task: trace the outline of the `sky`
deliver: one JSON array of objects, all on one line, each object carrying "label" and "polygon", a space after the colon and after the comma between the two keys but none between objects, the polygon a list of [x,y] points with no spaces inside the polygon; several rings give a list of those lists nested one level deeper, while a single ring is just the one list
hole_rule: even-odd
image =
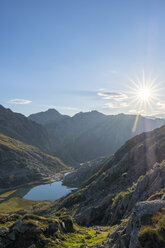
[{"label": "sky", "polygon": [[165,41],[165,31],[164,27],[165,21],[165,0],[159,0],[36,0],[0,0],[0,100],[0,104],[15,111],[27,115],[37,112],[44,111],[50,108],[55,108],[62,113],[72,115],[80,111],[86,111],[97,110],[106,114],[116,114],[120,113],[133,114],[139,113],[144,115],[164,117],[165,109],[165,51],[164,47]]}]

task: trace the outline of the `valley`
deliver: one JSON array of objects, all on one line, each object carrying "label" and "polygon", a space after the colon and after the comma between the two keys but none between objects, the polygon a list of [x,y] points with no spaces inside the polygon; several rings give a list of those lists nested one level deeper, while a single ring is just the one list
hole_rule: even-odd
[{"label": "valley", "polygon": [[165,26],[165,0],[27,0],[0,0],[0,248],[165,248],[165,59]]},{"label": "valley", "polygon": [[[62,145],[61,150],[64,149],[68,153],[69,153],[68,157],[71,157],[73,164],[77,165],[81,163],[96,159],[100,157],[106,157],[111,155],[115,152],[129,139],[141,133],[145,132],[150,131],[161,126],[165,124],[165,120],[157,118],[153,120],[142,116],[130,115],[123,114],[113,115],[106,115],[96,111],[84,112],[80,112],[72,117],[61,114],[55,110],[50,109],[46,111],[34,114],[29,116],[28,119],[34,121],[38,124],[54,135],[60,140]],[[135,125],[136,121],[137,123],[136,128]],[[45,120],[43,123],[43,119]]]},{"label": "valley", "polygon": [[[84,248],[88,247],[107,248],[132,248],[165,247],[165,240],[163,232],[165,225],[164,219],[165,199],[165,132],[164,120],[152,120],[140,118],[140,122],[145,126],[143,121],[147,122],[147,132],[140,132],[140,123],[137,130],[137,135],[128,134],[132,137],[125,142],[120,140],[121,146],[113,150],[109,144],[109,153],[97,153],[99,147],[103,147],[101,142],[108,139],[99,140],[92,145],[92,135],[96,136],[97,125],[102,129],[103,118],[107,126],[107,119],[114,133],[113,122],[119,119],[119,127],[122,119],[121,133],[123,127],[123,120],[128,118],[128,129],[130,130],[130,120],[135,117],[125,116],[105,116],[98,112],[83,113],[73,118],[75,123],[75,133],[72,143],[69,136],[73,133],[70,128],[73,123],[67,126],[66,122],[70,122],[71,117],[63,116],[56,111],[49,111],[37,116],[41,123],[32,124],[41,127],[37,132],[45,132],[60,137],[62,148],[65,152],[60,154],[73,153],[66,156],[69,163],[63,162],[63,156],[59,157],[47,146],[48,152],[44,152],[45,148],[41,145],[30,145],[31,141],[19,137],[15,134],[21,131],[14,125],[10,126],[10,132],[7,131],[6,125],[1,122],[0,147],[0,167],[1,171],[0,180],[0,247],[15,248],[21,246],[27,248],[55,248],[70,247]],[[74,148],[81,136],[87,141],[81,144],[81,152]],[[96,152],[91,156],[91,160],[85,155],[88,148]],[[12,113],[8,110],[3,110],[6,119],[8,113],[16,118],[18,114]],[[29,119],[21,116],[21,122],[17,120],[18,124],[22,126],[22,117],[28,126]],[[78,121],[81,115],[82,131],[80,133]],[[88,136],[86,126],[93,130]],[[51,130],[48,121],[53,121],[51,128],[56,127]],[[115,140],[110,134],[111,145]],[[64,133],[64,129],[68,131],[68,136]],[[35,122],[30,119],[30,125]],[[60,127],[62,132],[56,131]],[[1,111],[1,119],[4,118]],[[74,153],[69,150],[73,148]],[[76,154],[80,154],[79,159]],[[99,135],[103,135],[102,131]]]}]

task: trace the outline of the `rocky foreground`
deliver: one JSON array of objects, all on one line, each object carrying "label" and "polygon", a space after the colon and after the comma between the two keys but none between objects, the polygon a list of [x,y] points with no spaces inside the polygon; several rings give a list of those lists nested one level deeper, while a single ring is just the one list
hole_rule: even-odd
[{"label": "rocky foreground", "polygon": [[6,247],[10,248],[27,247],[31,248],[40,247],[47,247],[47,245],[55,245],[59,243],[58,240],[60,237],[60,235],[64,235],[64,233],[72,233],[74,230],[72,221],[70,217],[54,217],[48,218],[34,215],[30,214],[27,214],[21,217],[19,214],[15,214],[11,215],[1,215],[0,223],[5,225],[0,228],[0,248]]}]

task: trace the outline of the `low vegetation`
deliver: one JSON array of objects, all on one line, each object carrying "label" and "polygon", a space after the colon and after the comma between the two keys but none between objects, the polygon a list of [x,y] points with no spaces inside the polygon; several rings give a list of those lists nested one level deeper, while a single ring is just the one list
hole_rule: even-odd
[{"label": "low vegetation", "polygon": [[75,230],[75,232],[74,233],[66,234],[62,241],[60,243],[55,246],[53,245],[49,245],[45,247],[48,248],[55,248],[53,247],[62,248],[66,248],[81,247],[84,245],[92,246],[102,242],[103,241],[107,238],[107,236],[109,233],[110,228],[105,227],[99,228],[101,229],[100,231],[98,227],[98,230],[87,228],[82,227],[75,225],[74,224]]},{"label": "low vegetation", "polygon": [[113,197],[112,209],[115,209],[119,202],[126,196],[132,193],[136,188],[136,184],[135,183],[125,191],[121,191],[120,193],[116,194],[114,198]]},{"label": "low vegetation", "polygon": [[0,204],[0,213],[14,213],[19,211],[28,212],[34,211],[34,210],[38,211],[51,206],[52,202],[48,201],[41,201],[43,202],[28,200],[24,199],[20,197],[14,197]]},{"label": "low vegetation", "polygon": [[[72,218],[70,216],[66,215],[65,211],[58,212],[51,215],[40,216],[29,213],[23,213],[20,211],[14,214],[12,213],[6,213],[11,207],[15,211],[25,208],[27,212],[28,212],[27,207],[33,207],[36,202],[25,200],[25,202],[19,199],[20,208],[15,208],[19,200],[13,197],[9,203],[9,208],[4,212],[0,214],[0,226],[1,240],[4,245],[8,242],[9,247],[19,247],[21,244],[24,247],[28,247],[33,244],[37,248],[63,248],[80,247],[83,245],[88,245],[90,246],[95,245],[105,240],[110,231],[111,231],[109,227],[99,227],[89,228],[81,227],[77,225],[73,224]],[[38,209],[45,204],[45,202],[40,202],[42,203],[38,203]],[[12,232],[12,240],[9,238]]]},{"label": "low vegetation", "polygon": [[152,217],[150,225],[143,226],[140,230],[139,233],[140,248],[156,248],[165,247],[165,209],[164,209],[160,212],[159,212]]}]

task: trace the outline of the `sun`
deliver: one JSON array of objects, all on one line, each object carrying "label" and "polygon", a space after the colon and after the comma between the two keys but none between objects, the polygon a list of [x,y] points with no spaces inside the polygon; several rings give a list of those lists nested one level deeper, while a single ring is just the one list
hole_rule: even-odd
[{"label": "sun", "polygon": [[142,77],[135,80],[132,80],[130,79],[132,86],[128,88],[131,90],[127,92],[131,100],[131,105],[133,109],[137,111],[137,113],[141,113],[143,112],[147,113],[148,112],[152,112],[153,108],[155,107],[157,102],[159,98],[160,93],[160,89],[159,84],[156,79],[149,77],[145,77],[144,72],[142,76]]},{"label": "sun", "polygon": [[153,93],[155,93],[151,91],[153,90],[148,87],[143,87],[137,90],[137,97],[138,97],[140,101],[144,102],[148,102],[149,101],[153,98]]},{"label": "sun", "polygon": [[136,78],[136,80],[129,79],[132,85],[128,86],[129,90],[127,92],[128,97],[130,100],[130,108],[129,113],[136,115],[136,116],[132,130],[133,134],[136,131],[138,122],[139,122],[140,118],[140,116],[153,116],[158,113],[157,107],[157,103],[160,101],[161,91],[164,91],[161,87],[161,83],[160,82],[159,83],[157,78],[150,77],[146,77],[144,73],[143,73],[141,78]]}]

